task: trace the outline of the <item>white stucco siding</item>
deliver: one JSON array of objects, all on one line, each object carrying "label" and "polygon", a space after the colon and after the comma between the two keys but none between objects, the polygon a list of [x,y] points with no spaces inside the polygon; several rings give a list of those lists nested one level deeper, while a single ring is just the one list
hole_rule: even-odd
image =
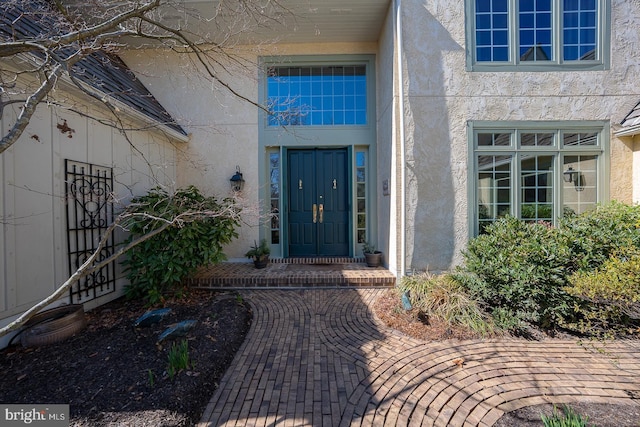
[{"label": "white stucco siding", "polygon": [[[288,45],[266,44],[259,47],[237,47],[242,59],[242,66],[227,58],[217,58],[224,67],[216,68],[218,78],[247,100],[235,95],[218,82],[208,77],[202,68],[192,63],[185,65],[185,59],[174,53],[156,50],[123,52],[121,56],[132,69],[139,70],[138,76],[161,103],[179,122],[190,135],[190,143],[179,148],[177,177],[179,186],[195,185],[207,194],[224,197],[229,194],[229,180],[239,166],[245,182],[241,203],[245,205],[242,225],[239,229],[239,238],[234,240],[224,251],[230,259],[245,260],[244,253],[259,237],[259,225],[264,222],[264,207],[260,201],[259,111],[259,100],[260,56],[326,55],[376,53],[377,45],[370,43],[339,44],[296,44]],[[292,131],[283,131],[283,137],[289,137]]]},{"label": "white stucco siding", "polygon": [[640,203],[640,138],[636,135],[633,140],[632,146],[633,150],[633,167],[632,167],[633,185],[632,191],[633,197],[633,203]]},{"label": "white stucco siding", "polygon": [[[17,315],[50,294],[69,277],[67,251],[67,238],[64,164],[67,159],[114,168],[114,195],[124,205],[134,196],[143,194],[152,187],[159,185],[173,188],[175,184],[175,146],[159,133],[146,132],[129,132],[129,142],[116,130],[86,117],[61,109],[41,105],[18,141],[0,156],[0,326],[6,324]],[[116,292],[98,300],[91,301],[84,306],[88,309],[122,294],[124,282],[121,278],[116,285]],[[1,125],[3,134],[15,119],[15,112],[6,107]],[[82,107],[82,100],[68,98],[86,114],[97,116],[100,112]],[[62,133],[58,128],[65,120],[72,133]],[[140,125],[126,122],[125,126]],[[7,342],[0,339],[0,347]],[[68,302],[68,297],[59,302]]]},{"label": "white stucco siding", "polygon": [[[397,129],[394,123],[398,105],[395,90],[397,83],[395,76],[396,51],[395,47],[394,26],[394,10],[390,8],[379,42],[379,51],[376,62],[377,74],[376,90],[377,100],[377,166],[378,178],[376,184],[379,188],[377,192],[378,246],[385,254],[385,260],[391,272],[397,272],[400,267],[397,252],[400,238],[399,231],[398,198],[400,193],[399,182],[399,174],[401,170],[394,161],[398,155],[398,139],[394,136]],[[388,186],[387,194],[382,187],[385,180]]]},{"label": "white stucco siding", "polygon": [[464,2],[409,0],[403,0],[405,69],[409,80],[406,96],[407,119],[405,124],[407,157],[410,178],[408,183],[407,232],[415,235],[408,245],[407,261],[411,269],[445,270],[460,262],[460,253],[468,240],[467,209],[467,188],[468,140],[466,122],[476,120],[507,121],[523,120],[560,121],[603,120],[618,123],[637,102],[638,63],[635,57],[640,39],[634,28],[640,27],[640,3],[620,0],[612,0],[611,69],[605,71],[563,72],[467,72],[465,68],[465,17]]},{"label": "white stucco siding", "polygon": [[[242,201],[245,205],[245,217],[247,224],[239,229],[239,238],[224,250],[230,258],[240,258],[258,236],[253,228],[259,224],[258,209],[258,109],[253,103],[243,100],[209,77],[203,68],[192,63],[185,64],[184,58],[169,52],[154,50],[125,52],[122,56],[134,70],[144,70],[138,75],[148,88],[190,135],[190,143],[178,148],[177,187],[195,185],[206,194],[222,198],[228,196],[230,189],[229,180],[239,166],[245,181]],[[244,68],[232,62],[225,63],[227,70],[216,68],[219,78],[240,95],[253,102],[258,101],[258,59],[256,55],[247,54]]]}]

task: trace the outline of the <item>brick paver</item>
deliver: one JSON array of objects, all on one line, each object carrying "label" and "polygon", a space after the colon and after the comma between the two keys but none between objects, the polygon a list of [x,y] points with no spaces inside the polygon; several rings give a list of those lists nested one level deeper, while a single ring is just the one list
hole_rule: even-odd
[{"label": "brick paver", "polygon": [[407,337],[385,327],[372,315],[371,306],[383,289],[352,289],[248,290],[241,293],[252,304],[254,318],[249,334],[206,409],[199,426],[447,426],[492,426],[504,413],[526,406],[544,403],[596,402],[637,405],[640,394],[640,346],[634,342],[608,343],[595,350],[572,341],[527,342],[504,340],[477,340],[428,343]]}]

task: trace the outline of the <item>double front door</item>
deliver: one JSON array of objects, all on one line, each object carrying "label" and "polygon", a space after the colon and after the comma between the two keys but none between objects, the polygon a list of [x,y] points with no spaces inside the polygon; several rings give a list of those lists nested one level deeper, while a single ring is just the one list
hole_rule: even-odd
[{"label": "double front door", "polygon": [[346,148],[338,149],[291,149],[287,151],[288,179],[288,224],[289,256],[349,256],[350,217],[349,206],[348,153]]}]

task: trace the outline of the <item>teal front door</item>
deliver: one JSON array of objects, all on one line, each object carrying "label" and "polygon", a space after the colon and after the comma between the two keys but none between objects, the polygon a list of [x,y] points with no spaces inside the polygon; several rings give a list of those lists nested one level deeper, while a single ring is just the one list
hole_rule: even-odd
[{"label": "teal front door", "polygon": [[288,226],[289,256],[295,257],[306,256],[349,256],[350,216],[349,205],[348,154],[346,147],[339,149],[292,149],[287,151],[288,171]]}]

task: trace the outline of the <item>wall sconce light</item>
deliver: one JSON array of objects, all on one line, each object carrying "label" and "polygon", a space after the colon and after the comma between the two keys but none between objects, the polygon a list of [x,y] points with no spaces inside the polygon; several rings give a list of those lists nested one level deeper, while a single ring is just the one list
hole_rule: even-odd
[{"label": "wall sconce light", "polygon": [[230,182],[231,190],[235,192],[237,192],[242,191],[244,184],[245,180],[244,182],[243,176],[240,170],[239,166],[236,166],[236,171],[234,175],[230,178]]},{"label": "wall sconce light", "polygon": [[584,191],[584,176],[580,172],[575,170],[571,167],[567,167],[569,168],[563,173],[563,181],[569,183],[573,182],[575,187],[575,191]]},{"label": "wall sconce light", "polygon": [[570,183],[575,181],[577,186],[577,179],[579,172],[574,170],[571,166],[564,172],[563,173],[563,178],[564,182]]}]

